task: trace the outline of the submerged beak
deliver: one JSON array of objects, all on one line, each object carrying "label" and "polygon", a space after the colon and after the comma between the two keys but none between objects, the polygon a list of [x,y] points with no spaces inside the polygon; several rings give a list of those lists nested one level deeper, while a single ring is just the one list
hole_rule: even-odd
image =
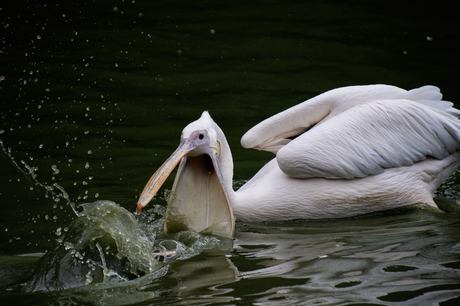
[{"label": "submerged beak", "polygon": [[219,142],[216,148],[208,148],[205,153],[197,155],[194,144],[184,139],[175,151],[154,174],[145,187],[138,202],[137,209],[139,213],[154,196],[175,167],[180,162],[172,190],[168,199],[168,205],[165,217],[164,228],[165,233],[188,230],[230,238],[234,235],[234,218],[230,205],[227,191],[225,187],[219,163],[220,149]]}]

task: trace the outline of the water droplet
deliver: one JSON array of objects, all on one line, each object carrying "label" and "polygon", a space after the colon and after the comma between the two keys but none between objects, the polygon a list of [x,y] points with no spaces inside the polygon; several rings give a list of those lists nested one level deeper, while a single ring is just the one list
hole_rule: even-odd
[{"label": "water droplet", "polygon": [[51,167],[54,172],[53,171],[53,175],[55,175],[59,173],[60,171],[57,167],[56,165],[52,165]]},{"label": "water droplet", "polygon": [[86,274],[86,280],[85,282],[87,286],[89,284],[92,283],[93,279],[91,276],[91,271],[87,271],[89,272]]}]

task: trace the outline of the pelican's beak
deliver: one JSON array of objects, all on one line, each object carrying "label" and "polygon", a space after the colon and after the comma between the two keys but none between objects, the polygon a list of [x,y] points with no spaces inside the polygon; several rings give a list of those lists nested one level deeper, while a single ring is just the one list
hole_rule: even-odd
[{"label": "pelican's beak", "polygon": [[138,212],[147,205],[175,167],[180,161],[180,165],[169,197],[164,226],[165,233],[188,230],[230,238],[234,235],[234,219],[225,187],[219,163],[220,149],[219,142],[216,148],[207,148],[206,153],[198,154],[192,150],[196,148],[193,143],[187,140],[183,140],[177,149],[153,175],[145,187],[138,202]]},{"label": "pelican's beak", "polygon": [[163,164],[152,176],[144,188],[142,192],[138,201],[137,207],[137,211],[140,213],[143,207],[147,205],[156,194],[167,178],[184,156],[196,147],[193,144],[186,141],[181,141],[180,145],[176,150]]}]

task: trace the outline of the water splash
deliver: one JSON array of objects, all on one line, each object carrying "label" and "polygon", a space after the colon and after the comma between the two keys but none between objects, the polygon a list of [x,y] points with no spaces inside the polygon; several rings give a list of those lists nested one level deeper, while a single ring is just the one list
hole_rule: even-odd
[{"label": "water splash", "polygon": [[69,225],[68,230],[58,241],[57,245],[40,259],[26,277],[20,281],[22,290],[27,291],[57,290],[70,288],[92,283],[121,282],[151,273],[161,267],[153,254],[153,242],[156,236],[146,237],[139,229],[138,223],[132,214],[112,201],[98,201],[93,203],[88,203],[77,206],[82,210],[77,218]]},{"label": "water splash", "polygon": [[[47,185],[42,183],[37,179],[37,175],[38,167],[30,166],[23,160],[19,162],[25,167],[26,171],[18,164],[12,155],[10,149],[6,149],[4,145],[2,140],[0,138],[0,146],[3,151],[8,158],[15,167],[18,170],[33,184],[45,190],[47,196],[51,196],[52,199],[57,203],[64,199],[67,203],[73,210],[76,214],[75,203],[72,202],[68,194],[63,187],[56,183],[54,183],[51,185]],[[60,171],[57,169],[56,165],[52,165],[53,175],[57,175]],[[57,194],[56,189],[62,192]]]},{"label": "water splash", "polygon": [[[0,139],[0,146],[13,167],[17,169],[30,183],[31,188],[46,192],[40,197],[51,198],[55,204],[53,208],[57,207],[57,201],[66,202],[72,209],[77,218],[67,226],[59,226],[54,231],[57,244],[41,257],[30,271],[16,282],[8,286],[8,291],[51,291],[106,284],[120,284],[135,280],[138,284],[155,278],[154,275],[164,276],[173,261],[188,259],[201,253],[203,250],[219,246],[220,239],[190,232],[181,233],[171,237],[162,236],[165,207],[160,205],[153,205],[142,214],[133,214],[111,201],[97,201],[76,206],[64,188],[57,183],[49,184],[40,182],[37,175],[38,167],[31,166],[24,161],[16,162],[10,149],[5,148]],[[53,178],[61,172],[54,163],[51,167]],[[45,209],[43,219],[55,221],[55,216],[50,215]]]}]

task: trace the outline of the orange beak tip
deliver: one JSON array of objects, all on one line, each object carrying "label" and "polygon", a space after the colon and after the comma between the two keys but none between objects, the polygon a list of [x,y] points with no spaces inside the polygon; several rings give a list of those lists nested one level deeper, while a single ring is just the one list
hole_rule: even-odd
[{"label": "orange beak tip", "polygon": [[138,203],[137,208],[137,212],[140,213],[141,213],[143,207],[141,203]]}]

